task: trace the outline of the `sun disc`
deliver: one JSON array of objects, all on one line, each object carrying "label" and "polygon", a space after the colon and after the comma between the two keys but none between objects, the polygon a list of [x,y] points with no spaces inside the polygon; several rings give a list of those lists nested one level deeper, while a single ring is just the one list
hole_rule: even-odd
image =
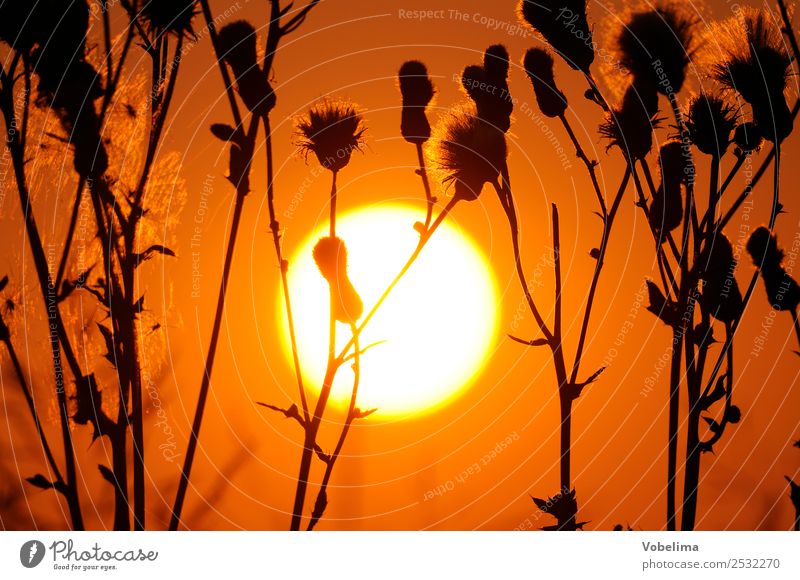
[{"label": "sun disc", "polygon": [[[497,287],[491,268],[482,252],[468,235],[446,220],[360,335],[360,348],[379,342],[362,355],[357,405],[362,409],[377,408],[382,416],[401,416],[429,411],[455,397],[467,387],[485,364],[497,333]],[[365,208],[342,214],[337,220],[337,236],[344,240],[348,254],[348,275],[364,303],[365,313],[369,311],[412,253],[420,236],[411,226],[425,217],[410,207],[392,204]],[[329,290],[312,257],[312,250],[319,238],[328,235],[328,223],[322,225],[300,245],[290,261],[289,282],[304,382],[317,394],[326,370],[328,344]],[[331,393],[331,402],[338,406],[348,406],[352,389],[353,374],[350,364],[344,364],[339,371]],[[282,335],[283,349],[291,365],[291,354],[282,295],[278,305],[279,319],[284,321]],[[337,324],[337,353],[352,335],[346,324]]]}]

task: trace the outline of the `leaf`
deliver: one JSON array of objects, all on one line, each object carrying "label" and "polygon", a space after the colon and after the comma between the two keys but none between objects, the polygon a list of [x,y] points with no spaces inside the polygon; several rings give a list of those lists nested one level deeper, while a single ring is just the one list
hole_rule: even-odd
[{"label": "leaf", "polygon": [[134,263],[137,265],[152,258],[154,254],[158,253],[166,256],[175,257],[176,255],[174,251],[165,246],[156,244],[151,246],[141,253],[134,255]]},{"label": "leaf", "polygon": [[25,478],[27,482],[35,487],[46,490],[55,488],[55,484],[49,480],[42,474],[38,474],[32,477]]},{"label": "leaf", "polygon": [[103,478],[108,482],[116,487],[117,485],[117,479],[112,470],[103,464],[98,464],[98,468]]},{"label": "leaf", "polygon": [[512,335],[508,335],[510,339],[514,340],[516,342],[523,344],[527,346],[544,346],[549,344],[547,340],[543,338],[528,340],[521,339]]},{"label": "leaf", "polygon": [[657,316],[662,321],[669,326],[674,326],[676,316],[674,304],[666,299],[660,288],[656,284],[650,280],[646,280],[646,284],[648,289],[649,304],[646,309]]},{"label": "leaf", "polygon": [[104,427],[110,422],[102,410],[102,392],[98,389],[94,374],[81,377],[76,382],[76,394],[71,398],[77,402],[77,408],[71,419],[77,424],[82,425],[90,424],[94,427],[92,440],[94,441],[102,435],[104,431]]},{"label": "leaf", "polygon": [[219,139],[225,142],[234,142],[238,141],[239,137],[237,132],[234,128],[227,124],[215,123],[210,126],[211,133]]},{"label": "leaf", "polygon": [[116,355],[114,339],[112,330],[105,326],[99,323],[96,323],[98,328],[103,336],[106,348],[106,353],[105,357],[112,365],[116,367]]},{"label": "leaf", "polygon": [[5,276],[1,279],[0,280],[0,291],[4,290],[7,285],[9,280],[8,277],[9,276]]},{"label": "leaf", "polygon": [[374,408],[365,410],[359,409],[361,408],[356,407],[353,412],[353,419],[362,419],[367,417],[371,415],[376,412],[379,408]]},{"label": "leaf", "polygon": [[133,304],[133,307],[134,313],[138,313],[142,312],[143,309],[144,295],[141,295],[137,301]]}]

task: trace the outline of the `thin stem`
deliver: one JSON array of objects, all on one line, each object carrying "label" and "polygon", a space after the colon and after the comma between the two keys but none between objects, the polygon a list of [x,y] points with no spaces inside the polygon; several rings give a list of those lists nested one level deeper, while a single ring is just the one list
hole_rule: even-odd
[{"label": "thin stem", "polygon": [[597,162],[590,160],[585,153],[567,118],[562,113],[559,118],[567,133],[576,149],[576,155],[585,165],[590,176],[594,191],[596,195],[604,218],[607,216],[607,212],[605,200],[596,175],[596,168]]},{"label": "thin stem", "polygon": [[[228,70],[223,60],[224,55],[222,54],[219,43],[219,38],[216,29],[215,20],[210,9],[209,0],[200,0],[201,9],[205,18],[207,27],[218,65],[223,81],[224,86],[236,128],[242,126],[242,118],[235,95],[231,78]],[[273,8],[278,4],[278,0],[272,0]]]},{"label": "thin stem", "polygon": [[[223,269],[211,337],[208,348],[199,395],[181,476],[171,517],[169,529],[173,531],[177,530],[184,502],[196,450],[206,402],[210,388],[211,377],[223,316],[230,272],[245,199],[249,191],[247,187],[247,179],[240,179],[237,188],[236,198]],[[251,157],[255,134],[257,130],[258,119],[253,117],[247,136],[247,148]]]},{"label": "thin stem", "polygon": [[[47,437],[42,426],[31,390],[28,385],[26,377],[19,360],[15,349],[9,337],[5,336],[1,341],[5,343],[21,389],[36,427],[38,437],[39,437],[45,457],[50,468],[55,476],[55,481],[62,486],[64,485],[64,479],[52,453]],[[0,326],[6,334],[8,330],[4,322],[0,319]]]},{"label": "thin stem", "polygon": [[[773,145],[756,172],[753,177],[725,215],[721,220],[718,229],[722,230],[733,217],[738,209],[752,192],[769,167],[769,165],[776,156],[777,145]],[[794,121],[800,111],[800,99],[798,99],[792,109],[790,118]]]},{"label": "thin stem", "polygon": [[270,230],[272,234],[274,248],[281,272],[281,281],[293,360],[294,369],[300,397],[304,420],[308,423],[309,417],[309,408],[301,370],[291,298],[288,285],[288,262],[283,258],[280,229],[275,209],[274,176],[271,126],[268,115],[263,115],[262,119],[266,136],[267,178],[267,198],[270,221]]},{"label": "thin stem", "polygon": [[292,518],[290,527],[292,531],[300,530],[303,510],[313,454],[315,449],[317,435],[336,372],[354,344],[355,337],[359,335],[416,260],[432,236],[458,202],[458,198],[453,197],[440,213],[429,228],[420,234],[420,240],[406,263],[363,319],[345,346],[340,350],[339,355],[329,362],[315,410],[310,422],[306,423],[304,444],[297,482]]},{"label": "thin stem", "polygon": [[336,236],[336,226],[337,204],[337,171],[332,171],[332,181],[330,197],[330,237],[333,238]]},{"label": "thin stem", "polygon": [[360,378],[360,358],[361,354],[358,339],[358,331],[353,323],[351,328],[354,345],[353,366],[354,377],[349,406],[345,421],[334,451],[328,459],[325,471],[315,504],[315,508],[307,528],[308,531],[312,531],[319,520],[322,516],[327,505],[327,488],[336,462],[340,454],[352,423],[355,418],[357,397]]},{"label": "thin stem", "polygon": [[553,334],[547,326],[537,307],[530,291],[530,288],[526,280],[521,258],[521,254],[519,242],[519,232],[518,223],[509,181],[506,176],[502,178],[503,185],[496,183],[492,183],[504,204],[510,230],[515,264],[515,270],[524,294],[527,304],[535,319],[543,336],[553,349],[555,343]]},{"label": "thin stem", "polygon": [[422,181],[426,197],[426,213],[425,224],[426,230],[430,225],[435,200],[432,194],[427,174],[424,154],[422,144],[420,143],[416,143],[416,148],[419,166],[418,173]]},{"label": "thin stem", "polygon": [[62,256],[59,264],[55,281],[55,288],[57,292],[60,292],[66,267],[68,261],[70,249],[76,226],[82,197],[83,190],[85,185],[85,176],[79,175],[78,185],[66,236]]},{"label": "thin stem", "polygon": [[793,323],[794,330],[798,341],[798,349],[800,352],[800,320],[798,320],[798,313],[797,309],[794,309],[791,314],[792,315]]},{"label": "thin stem", "polygon": [[628,166],[612,203],[612,207],[604,222],[603,231],[597,260],[588,294],[576,352],[570,379],[570,383],[574,384],[577,379],[588,329],[588,327],[601,272],[603,267],[614,219],[617,212],[631,176],[630,168]]}]

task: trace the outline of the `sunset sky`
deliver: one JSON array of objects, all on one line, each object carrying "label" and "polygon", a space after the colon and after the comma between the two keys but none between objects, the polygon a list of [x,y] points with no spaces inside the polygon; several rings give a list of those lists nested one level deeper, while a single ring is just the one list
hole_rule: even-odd
[{"label": "sunset sky", "polygon": [[[467,101],[458,79],[464,66],[480,62],[487,46],[502,42],[512,57],[509,86],[516,105],[508,138],[510,172],[520,215],[523,258],[538,306],[550,320],[554,302],[550,205],[556,203],[560,212],[564,295],[564,329],[570,361],[575,350],[585,296],[595,262],[588,253],[600,243],[601,224],[587,174],[559,123],[541,115],[521,62],[525,50],[543,43],[517,19],[514,0],[465,4],[413,0],[361,2],[322,0],[301,28],[281,43],[271,78],[278,100],[272,115],[277,209],[289,258],[326,222],[330,174],[295,152],[292,120],[324,96],[350,99],[361,107],[367,128],[365,147],[338,176],[340,213],[401,203],[424,215],[424,192],[416,174],[416,150],[399,135],[401,101],[396,76],[402,62],[415,58],[425,63],[438,91],[428,116],[433,125],[450,107]],[[507,223],[496,195],[488,186],[477,202],[458,204],[449,222],[478,248],[489,267],[498,292],[497,324],[485,364],[457,395],[427,412],[377,413],[353,425],[331,483],[323,530],[534,529],[553,523],[530,499],[557,494],[559,409],[553,367],[547,348],[529,348],[508,339],[508,334],[531,340],[537,332],[515,276]],[[178,258],[152,259],[141,284],[164,341],[149,356],[148,499],[151,529],[164,529],[175,493],[208,344],[235,192],[227,180],[228,148],[208,132],[211,123],[231,123],[228,105],[201,15],[193,26],[200,39],[186,51],[159,158],[165,169],[148,195],[164,195],[158,229]],[[226,312],[208,408],[183,518],[190,529],[287,529],[302,445],[301,427],[255,402],[289,406],[297,400],[293,368],[281,338],[280,278],[268,225],[263,148],[259,148],[236,251]],[[664,521],[670,330],[647,310],[646,278],[657,276],[651,234],[629,186],[614,229],[591,323],[582,374],[608,367],[577,401],[573,417],[573,480],[586,529],[609,530],[617,523],[643,529],[662,529]],[[744,417],[702,461],[697,529],[788,529],[794,516],[784,476],[798,474],[800,452],[791,444],[800,437],[800,396],[795,336],[789,315],[770,316],[760,280],[737,337],[735,399]],[[11,428],[0,430],[0,500],[25,492],[27,499],[0,513],[6,527],[34,527],[63,527],[53,496],[17,483],[40,469],[32,422],[22,409],[12,373],[1,356],[5,406],[0,411]],[[616,190],[624,170],[623,158],[596,133],[602,117],[597,106],[584,99],[584,78],[556,59],[556,80],[569,99],[569,118],[590,158],[599,160],[598,177],[609,198]],[[18,289],[39,301],[11,180],[0,196],[0,276],[14,272]],[[794,133],[783,148],[783,213],[775,230],[784,249],[800,249],[800,205],[796,193],[800,142]],[[107,526],[112,500],[94,465],[104,457],[102,441],[93,445],[86,430],[75,431],[89,488],[104,491],[84,498],[87,527]],[[768,219],[771,179],[765,179],[726,231],[734,243]],[[35,180],[37,218],[47,238],[62,239],[64,211],[42,175]],[[266,3],[253,0],[211,0],[212,12],[248,20],[265,33]],[[599,46],[610,47],[609,32],[624,13],[623,2],[591,2],[589,15]],[[36,393],[49,394],[40,347],[20,345],[25,365],[41,371]],[[463,289],[446,281],[426,289],[427,300],[446,308]],[[730,17],[732,2],[715,0],[695,5],[705,20]],[[150,66],[144,52],[134,47],[130,80],[135,85]],[[736,274],[744,287],[754,267],[745,251]],[[30,328],[17,334],[39,336],[43,318],[20,314]],[[338,432],[322,428],[321,446],[332,449]],[[709,158],[697,156],[704,196]],[[702,85],[691,72],[681,102]],[[674,132],[667,122],[656,134],[661,142]],[[738,176],[727,200],[741,191],[745,178]],[[592,69],[602,80],[604,66],[599,55]],[[731,154],[723,160],[723,176],[734,161]],[[454,345],[435,345],[443,358]],[[65,177],[63,191],[72,196],[72,182]],[[613,88],[603,88],[612,103],[618,96]],[[48,412],[55,433],[55,402]],[[448,195],[434,178],[440,200]],[[113,12],[121,27],[125,15]]]}]

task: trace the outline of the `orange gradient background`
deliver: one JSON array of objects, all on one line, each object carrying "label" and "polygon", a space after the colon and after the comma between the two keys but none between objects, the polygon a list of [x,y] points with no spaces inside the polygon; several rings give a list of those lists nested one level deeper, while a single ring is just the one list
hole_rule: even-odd
[{"label": "orange gradient background", "polygon": [[[368,129],[366,146],[339,175],[339,209],[344,212],[383,200],[424,207],[414,148],[400,137],[400,98],[395,75],[403,61],[417,58],[426,64],[438,91],[428,115],[433,125],[447,108],[466,99],[455,78],[464,66],[479,62],[487,45],[503,42],[513,57],[509,85],[517,102],[509,138],[509,165],[520,213],[523,255],[538,305],[550,321],[554,302],[550,203],[559,204],[568,359],[574,354],[585,296],[595,262],[588,253],[600,242],[601,225],[588,178],[559,124],[540,117],[531,86],[519,64],[525,50],[542,42],[517,23],[514,1],[471,3],[376,0],[368,3],[322,0],[301,28],[282,41],[272,75],[278,101],[273,113],[277,208],[289,257],[326,216],[330,176],[296,155],[292,140],[292,118],[326,95],[351,99],[361,106]],[[558,402],[550,353],[510,341],[508,333],[531,339],[537,332],[515,277],[505,217],[493,191],[487,188],[477,202],[458,205],[451,219],[475,240],[493,267],[500,294],[498,339],[482,372],[462,395],[432,413],[385,418],[378,413],[352,427],[328,492],[330,503],[318,529],[534,529],[552,523],[529,499],[558,493]],[[239,237],[209,401],[184,513],[185,526],[194,529],[288,529],[302,443],[299,425],[254,404],[260,400],[287,407],[297,399],[293,370],[281,346],[276,315],[280,278],[268,228],[263,146],[259,151]],[[617,218],[591,322],[582,375],[608,364],[606,372],[578,399],[573,417],[573,476],[582,520],[591,521],[587,528],[609,530],[617,523],[657,530],[665,524],[667,405],[669,329],[646,310],[645,278],[657,276],[651,238],[630,187]],[[187,198],[169,215],[179,223],[169,239],[179,258],[151,261],[142,284],[166,340],[151,377],[170,432],[166,431],[151,400],[147,430],[149,529],[165,529],[176,488],[210,334],[234,198],[233,188],[225,179],[228,151],[208,130],[210,123],[230,122],[229,108],[207,35],[185,54],[160,156],[178,153]],[[780,314],[773,319],[762,353],[750,353],[770,310],[760,281],[737,339],[735,400],[744,417],[702,461],[698,529],[789,529],[794,518],[784,475],[795,475],[800,467],[800,450],[790,447],[800,436],[799,362],[790,317]],[[53,496],[20,482],[41,470],[34,430],[4,354],[1,358],[4,400],[0,433],[0,503],[0,520],[5,528],[62,528],[66,524]],[[624,173],[620,155],[598,137],[599,110],[583,98],[585,83],[558,59],[555,77],[571,102],[568,114],[589,156],[599,160],[598,177],[610,198]],[[41,306],[20,222],[18,201],[7,182],[0,205],[0,275],[12,272],[37,309]],[[88,528],[110,526],[112,493],[95,468],[104,458],[101,444],[92,445],[86,429],[75,431],[83,475],[91,492],[82,496]],[[782,199],[786,212],[778,221],[779,240],[787,249],[800,230],[797,184],[800,135],[794,133],[783,149]],[[50,403],[44,352],[36,341],[42,319],[22,313],[30,346],[19,346],[23,361],[38,376],[37,395],[51,404],[49,429],[56,433],[54,403]],[[213,12],[250,20],[264,37],[267,2],[211,0]],[[753,229],[768,218],[771,179],[765,178],[756,191],[748,221],[733,219],[727,233],[736,242],[741,224]],[[41,195],[36,209],[42,230],[62,240],[65,207]],[[623,4],[589,2],[598,42],[609,47],[604,20],[618,18]],[[718,0],[698,6],[706,18],[728,18],[732,4]],[[441,10],[441,16],[415,21],[400,11]],[[737,272],[742,286],[754,267],[745,253]],[[321,446],[332,449],[338,431],[322,428]],[[150,64],[137,48],[130,63],[145,71]],[[708,158],[697,157],[699,175],[707,179]],[[431,287],[430,300],[447,303],[449,296]],[[694,78],[680,96],[684,99],[700,84]],[[740,175],[729,190],[738,194],[745,183]],[[672,130],[660,129],[656,139],[664,141]],[[174,436],[174,456],[163,452]],[[730,154],[723,162],[724,175],[733,162]]]}]

